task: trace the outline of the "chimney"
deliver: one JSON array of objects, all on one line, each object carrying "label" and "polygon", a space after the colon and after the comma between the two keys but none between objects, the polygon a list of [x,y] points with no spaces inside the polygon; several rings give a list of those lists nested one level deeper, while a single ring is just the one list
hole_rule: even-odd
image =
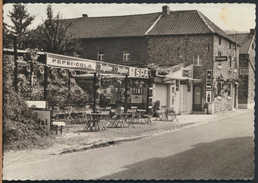
[{"label": "chimney", "polygon": [[170,14],[170,10],[168,6],[166,5],[167,6],[163,6],[162,9],[162,14],[165,15],[169,15]]},{"label": "chimney", "polygon": [[254,29],[250,29],[250,35],[256,35],[256,30]]},{"label": "chimney", "polygon": [[83,19],[84,18],[88,17],[88,15],[86,14],[82,14]]}]

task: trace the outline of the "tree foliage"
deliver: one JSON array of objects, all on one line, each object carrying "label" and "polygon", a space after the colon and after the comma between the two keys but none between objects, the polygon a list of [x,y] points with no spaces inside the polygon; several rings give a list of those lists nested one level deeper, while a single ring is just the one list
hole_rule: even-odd
[{"label": "tree foliage", "polygon": [[67,31],[71,25],[71,22],[68,21],[63,19],[61,14],[59,12],[54,18],[54,13],[52,9],[51,5],[48,5],[46,12],[47,18],[48,19],[44,20],[43,24],[37,27],[37,29],[31,32],[29,37],[30,39],[29,41],[30,47],[39,48],[39,49],[47,52],[68,55],[73,56],[77,56],[80,52],[81,48],[81,44],[80,40],[74,39],[69,35]]},{"label": "tree foliage", "polygon": [[[26,34],[29,32],[28,27],[32,22],[35,18],[35,16],[30,15],[27,10],[25,5],[21,4],[14,4],[13,6],[13,10],[10,12],[9,10],[9,16],[13,24],[14,25],[5,25],[4,29],[9,29],[7,33],[7,31],[4,31],[4,34],[8,37],[4,37],[8,39],[12,39],[12,36],[17,36],[17,47],[20,49],[25,49],[26,47]],[[8,34],[9,36],[9,37],[7,36]]]}]

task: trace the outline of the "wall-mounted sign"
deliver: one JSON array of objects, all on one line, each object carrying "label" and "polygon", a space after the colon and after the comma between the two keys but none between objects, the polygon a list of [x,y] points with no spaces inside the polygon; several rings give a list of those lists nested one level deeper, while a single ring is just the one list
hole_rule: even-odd
[{"label": "wall-mounted sign", "polygon": [[249,69],[240,69],[240,75],[249,75]]},{"label": "wall-mounted sign", "polygon": [[145,78],[149,78],[149,70],[147,69],[140,68],[130,67],[129,74],[130,77]]},{"label": "wall-mounted sign", "polygon": [[49,54],[48,52],[47,57],[46,66],[51,67],[65,68],[70,69],[86,71],[85,70],[95,71],[96,69],[96,63],[85,59],[76,58],[67,56],[63,56],[54,54]]},{"label": "wall-mounted sign", "polygon": [[142,103],[142,95],[131,95],[131,103]]},{"label": "wall-mounted sign", "polygon": [[206,91],[206,103],[211,103],[211,91]]},{"label": "wall-mounted sign", "polygon": [[183,70],[182,72],[182,76],[185,77],[191,77],[192,74],[191,70]]},{"label": "wall-mounted sign", "polygon": [[215,61],[219,61],[219,62],[223,61],[227,61],[227,59],[228,61],[227,56],[216,56],[215,59]]},{"label": "wall-mounted sign", "polygon": [[207,70],[206,77],[206,88],[211,88],[212,86],[212,70]]}]

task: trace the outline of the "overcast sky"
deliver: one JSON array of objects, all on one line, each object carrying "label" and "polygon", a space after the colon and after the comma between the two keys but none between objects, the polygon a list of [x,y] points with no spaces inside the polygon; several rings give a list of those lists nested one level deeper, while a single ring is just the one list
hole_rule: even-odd
[{"label": "overcast sky", "polygon": [[[167,5],[170,7],[170,10],[199,10],[218,26],[224,30],[247,31],[251,28],[255,28],[255,4],[52,4],[55,16],[58,11],[62,14],[63,18],[75,18],[80,17],[84,14],[88,14],[89,17],[108,16],[139,14],[158,12],[162,12],[162,6]],[[33,23],[29,28],[34,28],[38,25],[42,23],[42,20],[46,18],[46,10],[47,4],[26,4],[28,12],[32,15],[37,15]],[[9,17],[7,16],[12,9],[12,4],[5,4],[3,8],[4,12],[4,22],[10,24],[11,24]]]}]

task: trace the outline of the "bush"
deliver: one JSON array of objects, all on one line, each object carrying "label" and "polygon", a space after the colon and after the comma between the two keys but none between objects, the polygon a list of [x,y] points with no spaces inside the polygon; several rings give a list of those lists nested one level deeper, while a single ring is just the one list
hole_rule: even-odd
[{"label": "bush", "polygon": [[28,106],[21,95],[15,92],[13,85],[13,67],[12,60],[13,60],[11,56],[6,56],[5,54],[4,58],[3,79],[4,83],[3,94],[4,95],[3,100],[3,146],[5,151],[10,149],[25,148],[29,145],[36,145],[39,140],[39,137],[47,135],[46,131],[42,127],[41,125],[37,123],[38,119],[37,117],[37,113],[33,113],[33,112]]}]

